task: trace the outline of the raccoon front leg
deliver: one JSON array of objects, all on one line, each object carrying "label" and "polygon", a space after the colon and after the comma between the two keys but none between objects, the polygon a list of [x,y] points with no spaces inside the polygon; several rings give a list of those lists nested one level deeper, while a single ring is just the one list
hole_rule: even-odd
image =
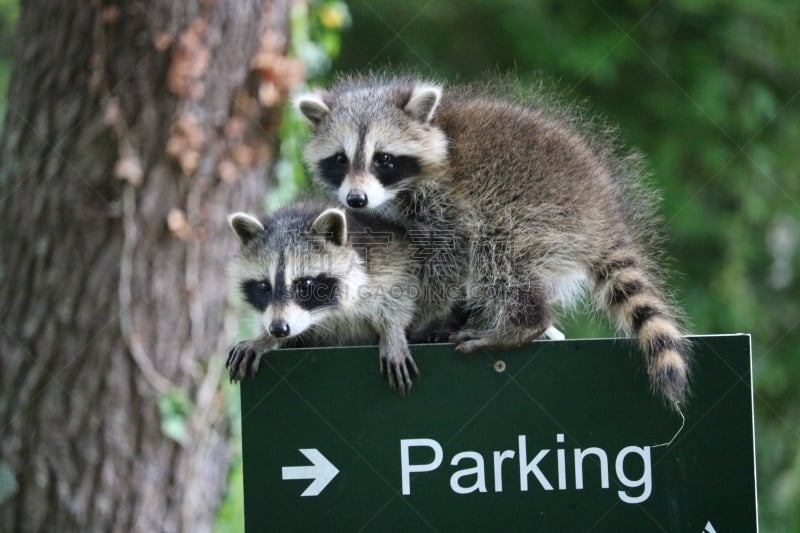
[{"label": "raccoon front leg", "polygon": [[265,333],[255,338],[241,341],[232,347],[229,353],[226,364],[229,371],[229,376],[231,381],[240,381],[249,374],[254,377],[258,371],[261,359],[264,354],[277,348],[279,343],[275,338],[265,332]]},{"label": "raccoon front leg", "polygon": [[[479,286],[471,299],[472,306],[477,309],[462,330],[452,335],[450,340],[457,344],[456,349],[468,354],[480,348],[513,348],[537,339],[552,325],[552,314],[540,284],[533,281],[525,284],[499,283],[495,280],[495,286]],[[492,297],[486,298],[489,293]]]},{"label": "raccoon front leg", "polygon": [[389,382],[390,387],[404,395],[410,392],[413,378],[419,375],[418,368],[410,352],[403,328],[393,328],[386,331],[381,332],[379,342],[380,370]]}]

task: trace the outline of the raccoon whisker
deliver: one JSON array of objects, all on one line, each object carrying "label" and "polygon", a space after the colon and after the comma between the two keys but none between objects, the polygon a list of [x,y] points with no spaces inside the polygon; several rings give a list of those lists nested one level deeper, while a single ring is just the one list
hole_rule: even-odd
[{"label": "raccoon whisker", "polygon": [[315,332],[317,330],[321,330],[331,334],[331,336],[335,336],[336,332],[334,328],[327,326],[325,323],[321,322],[314,325]]}]

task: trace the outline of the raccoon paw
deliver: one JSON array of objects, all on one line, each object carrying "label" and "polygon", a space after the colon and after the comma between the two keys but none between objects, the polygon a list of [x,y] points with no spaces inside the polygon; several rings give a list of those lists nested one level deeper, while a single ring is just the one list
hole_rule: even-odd
[{"label": "raccoon paw", "polygon": [[484,348],[488,349],[493,347],[494,345],[488,342],[484,339],[473,339],[457,343],[455,349],[463,353],[471,353],[479,349]]},{"label": "raccoon paw", "polygon": [[403,351],[387,354],[382,353],[380,359],[380,369],[381,373],[388,381],[391,389],[398,391],[403,395],[409,394],[412,384],[412,379],[419,375],[418,368],[413,358],[407,348]]},{"label": "raccoon paw", "polygon": [[464,353],[470,353],[480,348],[487,348],[492,346],[492,338],[484,331],[472,329],[465,329],[451,335],[450,337],[450,341],[456,344],[456,349]]},{"label": "raccoon paw", "polygon": [[262,351],[258,345],[250,340],[246,340],[240,342],[233,346],[229,353],[226,364],[231,382],[240,381],[245,378],[248,374],[255,376],[259,368],[262,355]]},{"label": "raccoon paw", "polygon": [[496,349],[513,348],[532,341],[538,338],[544,331],[544,329],[514,328],[501,331],[483,331],[471,329],[462,330],[456,333],[451,336],[451,341],[457,344],[456,349],[464,353],[471,353],[478,349]]}]

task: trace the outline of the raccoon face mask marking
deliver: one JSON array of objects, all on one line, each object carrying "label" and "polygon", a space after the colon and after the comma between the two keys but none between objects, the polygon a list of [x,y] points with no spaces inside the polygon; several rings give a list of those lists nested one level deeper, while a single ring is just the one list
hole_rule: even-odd
[{"label": "raccoon face mask marking", "polygon": [[317,165],[319,174],[322,180],[327,184],[333,187],[339,187],[345,179],[348,173],[350,167],[348,158],[344,153],[340,152],[321,160]]},{"label": "raccoon face mask marking", "polygon": [[368,209],[379,208],[394,199],[399,192],[413,186],[412,181],[421,177],[435,175],[445,164],[447,140],[441,130],[431,124],[440,104],[442,89],[437,84],[420,83],[395,90],[384,91],[378,88],[373,95],[370,89],[332,92],[318,91],[298,97],[294,103],[311,125],[312,135],[306,147],[304,158],[309,169],[319,182],[334,192],[342,204],[355,209]]},{"label": "raccoon face mask marking", "polygon": [[337,308],[339,301],[339,280],[335,277],[324,273],[313,276],[301,276],[288,283],[283,281],[287,271],[279,269],[274,291],[269,281],[252,279],[243,281],[240,289],[246,301],[254,308],[262,313],[262,321],[265,329],[275,338],[298,336],[314,323],[314,314],[324,310]]},{"label": "raccoon face mask marking", "polygon": [[309,222],[285,212],[278,218],[260,220],[244,213],[237,213],[229,217],[229,223],[239,241],[241,254],[237,263],[236,274],[239,278],[239,289],[245,301],[260,313],[263,327],[273,338],[289,338],[299,335],[314,325],[325,320],[331,310],[340,309],[348,304],[339,292],[359,285],[358,269],[352,268],[354,253],[347,238],[347,222],[344,212],[337,208],[327,208]]},{"label": "raccoon face mask marking", "polygon": [[403,155],[395,155],[384,152],[377,152],[374,157],[371,166],[371,171],[383,185],[390,186],[408,178],[414,177],[421,173],[421,167],[419,161],[416,157]]},{"label": "raccoon face mask marking", "polygon": [[241,283],[241,290],[245,300],[257,310],[264,312],[271,301],[272,295],[272,287],[268,280],[246,280]]},{"label": "raccoon face mask marking", "polygon": [[291,280],[286,277],[293,274],[287,271],[285,260],[279,260],[274,287],[267,279],[249,279],[242,282],[240,287],[244,298],[251,306],[262,313],[262,321],[266,330],[275,338],[295,336],[306,330],[314,322],[312,314],[327,308],[335,308],[339,303],[339,280],[332,275],[324,273],[312,275],[300,275]]},{"label": "raccoon face mask marking", "polygon": [[376,208],[394,197],[405,180],[411,179],[421,174],[421,166],[417,157],[405,155],[395,155],[385,152],[376,152],[369,165],[369,172],[358,176],[346,176],[339,185],[338,196],[340,201],[352,208]]}]

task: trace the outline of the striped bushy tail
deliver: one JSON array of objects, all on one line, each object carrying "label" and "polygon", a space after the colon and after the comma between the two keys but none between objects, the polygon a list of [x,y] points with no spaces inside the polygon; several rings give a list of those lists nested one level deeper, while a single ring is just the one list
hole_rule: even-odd
[{"label": "striped bushy tail", "polygon": [[594,293],[597,303],[614,317],[618,329],[627,335],[636,337],[642,351],[645,355],[651,386],[655,392],[660,393],[671,407],[678,409],[685,399],[688,391],[690,353],[690,342],[683,336],[677,313],[673,306],[661,290],[647,261],[631,250],[618,250],[593,268]]}]

